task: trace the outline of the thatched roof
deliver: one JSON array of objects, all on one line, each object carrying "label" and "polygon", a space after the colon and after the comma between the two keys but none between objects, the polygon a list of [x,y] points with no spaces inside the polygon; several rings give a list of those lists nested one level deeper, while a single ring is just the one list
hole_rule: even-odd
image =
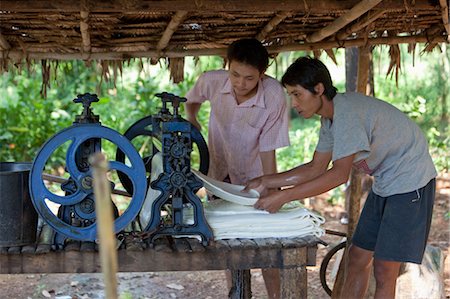
[{"label": "thatched roof", "polygon": [[449,17],[448,0],[425,1],[421,0],[398,0],[394,1],[368,0],[339,1],[315,0],[224,0],[163,0],[157,1],[113,0],[105,1],[83,0],[26,1],[0,0],[0,57],[9,62],[25,59],[84,59],[126,60],[135,57],[149,57],[156,59],[163,57],[179,57],[217,54],[223,55],[227,46],[236,39],[247,37],[255,37],[263,41],[272,53],[295,50],[329,49],[339,47],[384,44],[413,43],[422,42],[433,44],[446,41],[450,30],[448,22]]}]

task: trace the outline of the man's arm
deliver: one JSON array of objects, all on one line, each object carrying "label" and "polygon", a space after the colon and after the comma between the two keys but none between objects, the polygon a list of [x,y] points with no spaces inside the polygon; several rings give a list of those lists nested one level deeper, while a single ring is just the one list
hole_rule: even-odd
[{"label": "man's arm", "polygon": [[355,154],[353,154],[335,161],[334,162],[332,167],[314,178],[304,182],[297,184],[293,187],[285,190],[271,193],[266,196],[262,196],[254,205],[255,208],[266,210],[272,213],[277,212],[283,204],[295,200],[302,199],[324,193],[348,181]]},{"label": "man's arm", "polygon": [[309,181],[325,173],[331,160],[331,152],[322,153],[316,151],[314,154],[313,159],[309,162],[287,171],[277,174],[275,173],[256,178],[247,183],[247,186],[245,190],[255,189],[261,194],[265,194],[268,189],[272,189],[296,185]]}]

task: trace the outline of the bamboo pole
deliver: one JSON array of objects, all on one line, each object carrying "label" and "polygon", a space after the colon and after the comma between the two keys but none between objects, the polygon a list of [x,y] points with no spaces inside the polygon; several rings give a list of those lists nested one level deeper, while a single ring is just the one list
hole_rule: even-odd
[{"label": "bamboo pole", "polygon": [[173,34],[177,29],[178,27],[183,21],[186,17],[188,13],[187,11],[177,11],[170,21],[163,34],[156,47],[157,51],[164,49],[168,44]]},{"label": "bamboo pole", "polygon": [[283,12],[280,12],[275,15],[264,27],[255,37],[257,39],[261,41],[265,39],[270,32],[279,24],[292,14],[291,12],[285,12],[287,11]]},{"label": "bamboo pole", "polygon": [[89,53],[91,50],[91,45],[89,29],[88,20],[89,16],[89,12],[85,11],[80,11],[80,19],[81,17],[80,24],[80,30],[82,38],[82,48],[84,53]]},{"label": "bamboo pole", "polygon": [[442,16],[444,27],[446,30],[448,37],[447,35],[447,39],[450,43],[450,30],[449,17],[450,17],[449,13],[449,9],[448,0],[439,0],[441,8],[442,8]]},{"label": "bamboo pole", "polygon": [[[184,21],[187,16],[188,12],[186,11],[177,11],[172,17],[163,34],[158,42],[157,46],[156,47],[156,51],[157,53],[161,53],[162,50],[167,47],[172,36],[177,29],[180,24]],[[160,54],[151,59],[152,60],[152,64],[156,64],[158,60],[162,55]]]},{"label": "bamboo pole", "polygon": [[[362,38],[344,41],[330,41],[314,43],[298,43],[279,46],[270,46],[266,49],[272,54],[294,51],[309,51],[319,49],[328,49],[369,45],[393,45],[405,43],[439,43],[446,42],[446,38],[442,36],[429,37],[424,35],[418,36],[385,37],[366,39]],[[127,60],[131,58],[141,58],[158,56],[158,52],[153,50],[149,51],[117,52],[97,52],[88,54],[76,53],[63,53],[41,52],[36,52],[29,50],[25,53],[21,50],[12,50],[8,51],[0,51],[0,55],[6,59],[11,59],[15,61],[19,61],[23,59],[40,60],[44,59],[61,60]],[[227,48],[184,50],[181,49],[177,50],[161,51],[162,57],[210,56],[214,55],[221,56],[225,56]]]},{"label": "bamboo pole", "polygon": [[342,31],[337,33],[336,35],[336,39],[339,40],[343,40],[353,33],[357,32],[366,27],[385,14],[387,10],[382,9],[384,10],[378,10],[371,14],[370,13],[362,20],[350,26]]},{"label": "bamboo pole", "polygon": [[101,261],[101,265],[104,278],[106,299],[117,299],[117,284],[116,275],[118,267],[117,257],[116,240],[114,232],[114,224],[110,189],[110,185],[107,179],[106,175],[109,167],[108,162],[103,154],[99,152],[96,152],[90,158],[90,162],[93,167],[93,182],[95,198],[95,204],[97,231],[99,242],[99,246]]},{"label": "bamboo pole", "polygon": [[325,38],[330,36],[347,25],[348,24],[356,19],[374,7],[383,0],[363,0],[357,4],[347,13],[343,15],[334,21],[329,25],[312,34],[305,39],[309,42],[317,42],[322,40]]}]

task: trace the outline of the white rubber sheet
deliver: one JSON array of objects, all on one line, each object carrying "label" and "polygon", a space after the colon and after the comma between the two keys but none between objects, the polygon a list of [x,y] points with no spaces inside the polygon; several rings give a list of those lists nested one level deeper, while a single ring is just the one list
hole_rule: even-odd
[{"label": "white rubber sheet", "polygon": [[[324,229],[320,226],[325,222],[324,218],[296,203],[285,204],[277,213],[271,214],[266,211],[256,209],[252,206],[260,196],[255,190],[247,194],[240,192],[245,187],[225,183],[214,180],[196,171],[193,171],[203,182],[206,189],[214,194],[224,198],[209,201],[203,203],[204,211],[207,221],[213,232],[214,239],[245,238],[300,237],[309,235],[313,235],[319,237],[324,234]],[[153,189],[149,186],[148,190],[140,216],[141,225],[144,227],[149,223],[152,205],[161,192]],[[162,157],[160,152],[153,156],[152,162],[151,181],[155,181],[162,172]],[[185,224],[194,224],[193,209],[187,205],[183,210],[183,218]]]}]

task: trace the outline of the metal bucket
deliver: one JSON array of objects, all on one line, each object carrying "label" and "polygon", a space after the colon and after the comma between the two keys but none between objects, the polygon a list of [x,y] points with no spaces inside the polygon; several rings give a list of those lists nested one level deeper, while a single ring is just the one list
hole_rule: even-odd
[{"label": "metal bucket", "polygon": [[25,245],[35,243],[36,239],[38,216],[30,197],[28,187],[29,174],[31,169],[32,164],[26,162],[22,163],[10,162],[0,162],[0,247]]}]

